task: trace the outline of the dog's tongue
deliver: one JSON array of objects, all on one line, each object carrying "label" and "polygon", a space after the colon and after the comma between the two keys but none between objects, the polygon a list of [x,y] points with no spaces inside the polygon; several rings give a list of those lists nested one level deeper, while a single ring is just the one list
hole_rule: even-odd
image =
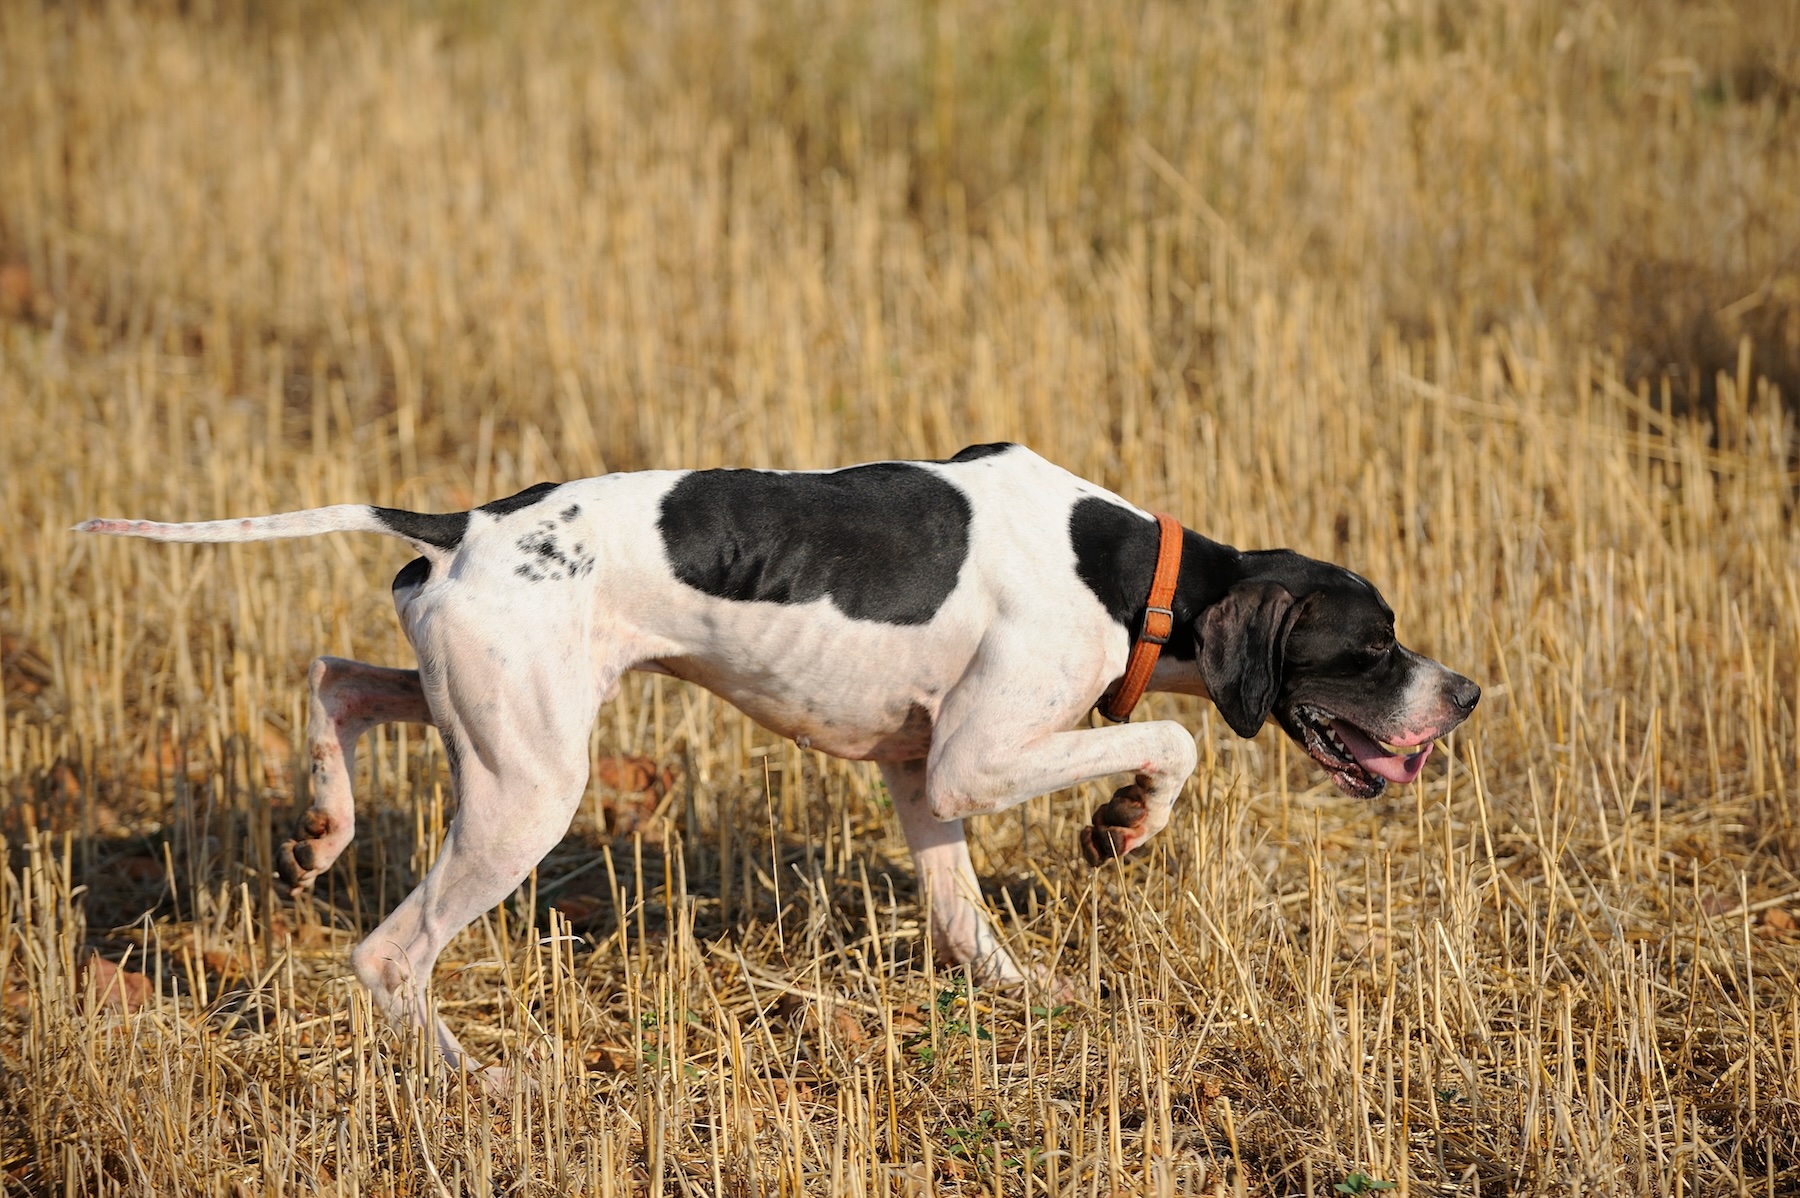
[{"label": "dog's tongue", "polygon": [[1431,742],[1426,744],[1417,752],[1405,755],[1389,753],[1359,728],[1343,720],[1333,720],[1332,727],[1344,745],[1363,768],[1378,776],[1398,784],[1410,783],[1417,777],[1432,749]]}]

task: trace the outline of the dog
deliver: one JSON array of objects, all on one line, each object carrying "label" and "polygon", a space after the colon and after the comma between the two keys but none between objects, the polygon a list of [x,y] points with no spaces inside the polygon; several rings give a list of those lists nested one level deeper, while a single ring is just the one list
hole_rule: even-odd
[{"label": "dog", "polygon": [[[1082,830],[1082,852],[1094,865],[1135,851],[1169,822],[1173,802],[1198,762],[1193,735],[1166,719],[1076,728],[1095,704],[1122,720],[1141,689],[1208,697],[1237,735],[1251,738],[1270,717],[1348,794],[1369,798],[1418,776],[1434,742],[1470,716],[1481,694],[1475,682],[1397,643],[1392,612],[1374,586],[1349,570],[1284,549],[1240,552],[1145,511],[1014,444],[974,445],[943,461],[885,461],[814,473],[737,469],[633,472],[537,486],[466,512],[429,514],[357,504],[254,518],[178,524],[95,518],[76,530],[177,542],[246,542],[351,530],[406,539],[419,555],[395,576],[392,595],[419,669],[393,669],[324,656],[309,669],[312,802],[279,858],[285,878],[302,891],[336,860],[353,836],[352,772],[357,737],[374,725],[405,720],[439,728],[458,804],[438,857],[424,879],[351,954],[354,970],[389,1018],[426,1021],[425,991],[439,952],[464,927],[508,896],[566,832],[588,782],[590,726],[627,671],[660,673],[703,686],[800,746],[878,764],[918,872],[934,952],[991,984],[1018,984],[1026,975],[989,923],[964,838],[963,822],[1087,780],[1132,775]],[[436,1042],[453,1067],[480,1069],[440,1019]]]}]

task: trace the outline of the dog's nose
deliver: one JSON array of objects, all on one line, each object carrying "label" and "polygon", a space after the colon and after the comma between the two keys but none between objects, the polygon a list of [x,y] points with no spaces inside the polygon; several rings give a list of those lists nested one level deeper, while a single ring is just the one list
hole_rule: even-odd
[{"label": "dog's nose", "polygon": [[1451,691],[1450,700],[1465,716],[1473,711],[1480,699],[1481,689],[1474,681],[1462,677]]}]

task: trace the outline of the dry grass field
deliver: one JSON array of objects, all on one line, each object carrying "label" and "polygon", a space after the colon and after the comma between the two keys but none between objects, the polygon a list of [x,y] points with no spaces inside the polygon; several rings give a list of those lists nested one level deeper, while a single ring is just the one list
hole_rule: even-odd
[{"label": "dry grass field", "polygon": [[[618,5],[17,3],[0,12],[0,1195],[426,1195],[1800,1194],[1800,437],[1800,10],[1792,3],[1351,0],[1273,4],[832,0]],[[386,591],[405,548],[371,537],[205,548],[79,539],[65,529],[90,514],[196,519],[350,501],[457,510],[545,479],[652,466],[827,466],[1008,438],[1234,545],[1287,545],[1365,572],[1395,604],[1403,638],[1484,683],[1484,704],[1414,784],[1367,806],[1342,797],[1272,729],[1244,742],[1197,703],[1152,699],[1196,730],[1203,768],[1143,859],[1090,872],[1075,839],[1106,786],[1046,797],[974,830],[1005,935],[1069,981],[1074,998],[982,991],[930,963],[902,842],[873,772],[777,740],[704,692],[633,680],[594,730],[595,781],[571,833],[518,894],[450,947],[434,994],[466,1044],[536,1083],[489,1099],[370,1013],[346,952],[430,863],[449,800],[435,734],[390,726],[364,745],[356,844],[306,902],[271,886],[270,857],[305,800],[298,754],[306,664],[321,652],[408,664]]]}]

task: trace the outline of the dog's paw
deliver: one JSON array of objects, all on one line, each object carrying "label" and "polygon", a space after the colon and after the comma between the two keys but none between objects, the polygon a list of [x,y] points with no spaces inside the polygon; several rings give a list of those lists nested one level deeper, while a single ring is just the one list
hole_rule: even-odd
[{"label": "dog's paw", "polygon": [[1077,1000],[1080,994],[1080,989],[1072,978],[1062,975],[1041,964],[1034,964],[1028,971],[1033,1004],[1048,1011],[1053,1007],[1071,1004]]},{"label": "dog's paw", "polygon": [[493,1064],[475,1066],[472,1061],[465,1064],[463,1075],[478,1091],[491,1099],[504,1100],[518,1094],[528,1098],[540,1092],[541,1084],[528,1066],[510,1067]]},{"label": "dog's paw", "polygon": [[1144,828],[1148,814],[1148,803],[1142,786],[1133,783],[1116,791],[1110,801],[1095,811],[1091,824],[1081,830],[1081,843],[1083,855],[1090,865],[1097,867],[1109,860],[1126,855],[1148,838]]},{"label": "dog's paw", "polygon": [[275,856],[276,871],[288,886],[290,897],[298,897],[311,890],[320,871],[313,867],[314,855],[312,842],[289,840],[278,846]]},{"label": "dog's paw", "polygon": [[349,835],[339,835],[330,818],[323,813],[309,810],[301,816],[296,832],[297,838],[282,842],[276,853],[276,867],[279,874],[290,887],[290,895],[297,897],[311,890],[314,882],[338,857],[349,839]]}]

